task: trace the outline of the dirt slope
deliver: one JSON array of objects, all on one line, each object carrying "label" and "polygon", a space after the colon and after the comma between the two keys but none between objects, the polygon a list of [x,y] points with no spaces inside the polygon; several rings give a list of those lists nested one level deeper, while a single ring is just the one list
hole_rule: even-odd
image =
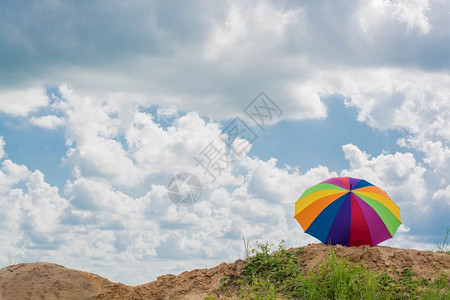
[{"label": "dirt slope", "polygon": [[[219,289],[220,280],[224,275],[237,276],[242,268],[243,262],[237,261],[233,263],[223,263],[211,269],[200,269],[181,273],[179,276],[169,275],[159,276],[156,281],[134,287],[112,282],[95,274],[69,269],[59,265],[48,263],[34,263],[13,265],[0,270],[0,300],[18,299],[22,300],[35,299],[129,299],[137,300],[142,299],[204,299],[204,297],[212,295],[217,299],[233,299],[222,295]],[[372,269],[382,272],[389,271],[402,271],[409,268],[421,278],[432,278],[441,271],[450,275],[450,255],[441,253],[378,246],[374,247],[363,246],[359,247],[350,247],[334,246],[334,251],[338,257],[344,257],[353,262],[361,263]],[[304,247],[304,252],[299,254],[299,261],[306,265],[306,269],[315,269],[327,256],[329,251],[327,246],[320,244],[313,244]]]}]

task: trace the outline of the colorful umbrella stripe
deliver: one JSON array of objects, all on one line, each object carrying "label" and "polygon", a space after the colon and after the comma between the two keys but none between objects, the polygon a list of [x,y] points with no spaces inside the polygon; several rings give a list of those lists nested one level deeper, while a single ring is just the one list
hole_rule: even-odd
[{"label": "colorful umbrella stripe", "polygon": [[364,180],[350,177],[340,177],[338,178],[331,178],[306,190],[295,204],[295,217],[306,233],[310,234],[326,244],[339,244],[349,246],[369,245],[373,246],[387,239],[392,238],[401,223],[399,208],[383,190]]}]

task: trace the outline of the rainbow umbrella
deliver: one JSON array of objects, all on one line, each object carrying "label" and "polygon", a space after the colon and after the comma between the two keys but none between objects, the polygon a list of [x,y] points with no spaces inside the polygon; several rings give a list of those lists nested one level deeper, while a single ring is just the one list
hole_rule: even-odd
[{"label": "rainbow umbrella", "polygon": [[373,246],[392,237],[401,223],[399,208],[384,191],[365,180],[349,177],[339,177],[326,180],[306,190],[295,203],[295,218],[300,224],[305,232],[317,238],[322,242],[328,244],[338,244],[349,246],[369,245]]}]

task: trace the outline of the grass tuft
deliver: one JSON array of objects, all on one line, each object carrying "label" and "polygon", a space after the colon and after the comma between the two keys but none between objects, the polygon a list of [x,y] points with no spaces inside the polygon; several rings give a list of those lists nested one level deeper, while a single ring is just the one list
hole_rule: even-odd
[{"label": "grass tuft", "polygon": [[243,244],[244,242],[245,258],[246,260],[250,257],[251,253],[250,243],[250,239],[246,239],[244,235],[245,234],[242,234]]},{"label": "grass tuft", "polygon": [[414,278],[414,273],[408,269],[398,274],[382,274],[366,268],[359,264],[350,263],[346,260],[337,257],[332,247],[330,245],[328,259],[320,265],[320,269],[315,272],[310,271],[306,272],[298,261],[298,256],[304,249],[287,249],[283,240],[274,252],[270,251],[272,245],[267,243],[263,244],[257,242],[257,248],[250,251],[251,254],[246,261],[240,276],[236,279],[224,278],[221,282],[221,290],[226,290],[228,285],[233,287],[238,286],[238,292],[240,299],[401,299],[450,299],[450,290],[447,276],[443,273],[434,280],[420,280]]},{"label": "grass tuft", "polygon": [[445,234],[444,235],[441,243],[436,243],[435,245],[437,253],[438,252],[450,254],[450,250],[448,246],[449,240],[450,231],[450,227],[448,227]]}]

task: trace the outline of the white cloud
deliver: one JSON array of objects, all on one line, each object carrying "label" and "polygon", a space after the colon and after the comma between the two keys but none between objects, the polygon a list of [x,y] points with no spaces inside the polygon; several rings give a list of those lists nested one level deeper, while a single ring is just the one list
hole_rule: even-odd
[{"label": "white cloud", "polygon": [[326,107],[321,100],[320,95],[321,89],[322,88],[311,82],[299,82],[292,84],[287,88],[291,97],[293,101],[297,107],[292,107],[292,111],[289,106],[286,110],[286,118],[291,119],[297,120],[306,119],[322,119],[326,118],[327,114]]},{"label": "white cloud", "polygon": [[[438,226],[444,226],[446,216],[443,212],[449,212],[447,200],[444,196],[447,186],[450,181],[448,169],[450,165],[450,108],[448,100],[450,96],[450,77],[444,72],[432,72],[396,70],[389,70],[385,69],[360,72],[359,76],[352,77],[347,73],[342,73],[341,84],[337,89],[343,95],[347,97],[347,105],[356,107],[359,111],[358,119],[380,130],[401,130],[406,134],[397,141],[401,147],[410,148],[411,152],[420,154],[415,156],[411,153],[401,153],[382,155],[372,158],[353,145],[345,145],[343,148],[352,168],[342,174],[357,174],[373,177],[381,183],[386,184],[386,189],[392,189],[394,195],[407,205],[406,213],[412,217],[417,211],[412,208],[417,207],[421,212],[427,226],[436,230]],[[413,226],[412,234],[419,227]],[[392,183],[396,183],[392,187],[388,186]],[[416,157],[422,157],[418,162]]]},{"label": "white cloud", "polygon": [[[196,162],[194,157],[199,157],[199,153],[211,142],[221,151],[225,151],[226,144],[220,138],[221,131],[218,123],[206,122],[195,112],[191,112],[178,116],[172,120],[168,120],[169,126],[163,128],[151,113],[143,112],[143,107],[131,102],[126,110],[121,105],[107,104],[94,98],[84,98],[63,85],[61,89],[65,102],[60,105],[61,112],[65,114],[67,143],[70,147],[64,160],[65,165],[71,166],[75,177],[85,177],[98,180],[105,180],[123,187],[139,189],[145,189],[154,176],[165,174],[174,175],[188,169],[195,169],[195,174],[202,179],[211,180],[200,167],[196,168]],[[220,183],[234,180],[230,174],[230,169],[220,179]]]},{"label": "white cloud", "polygon": [[[246,56],[252,55],[260,56],[272,52],[274,46],[286,43],[288,42],[286,33],[290,27],[295,26],[299,29],[305,26],[302,22],[304,17],[302,13],[302,8],[284,10],[274,5],[267,2],[261,2],[255,5],[254,3],[242,1],[233,3],[229,6],[225,21],[214,28],[209,39],[206,44],[205,51],[206,59],[213,60],[221,59],[226,57],[231,63],[238,63],[243,55]],[[265,43],[265,47],[254,49],[260,43],[254,43],[256,41]],[[237,56],[237,52],[242,54]]]},{"label": "white cloud", "polygon": [[443,209],[448,211],[449,213],[450,211],[450,185],[449,185],[444,189],[440,189],[433,193],[432,198],[434,201],[435,199],[435,203],[439,201],[441,205],[440,205]]},{"label": "white cloud", "polygon": [[422,0],[406,1],[407,0],[394,1],[370,0],[372,1],[362,1],[362,5],[358,9],[357,13],[361,26],[366,33],[373,33],[374,30],[380,30],[380,28],[385,28],[395,22],[404,23],[408,32],[411,31],[416,31],[420,35],[429,33],[431,29],[431,25],[426,14],[430,9],[430,5],[428,0]]},{"label": "white cloud", "polygon": [[423,160],[431,169],[433,173],[440,177],[440,183],[443,184],[450,182],[450,174],[447,172],[450,167],[450,150],[449,143],[444,141],[445,140],[435,142],[426,138],[425,136],[420,135],[418,136],[413,136],[406,139],[400,139],[399,143],[405,147],[413,148],[424,153],[425,155]]},{"label": "white cloud", "polygon": [[62,118],[52,115],[48,115],[46,116],[38,117],[34,117],[30,119],[30,123],[37,126],[52,130],[64,125],[66,121]]},{"label": "white cloud", "polygon": [[44,88],[32,88],[30,89],[22,90],[18,90],[0,91],[0,111],[14,116],[25,116],[29,113],[41,107],[48,105],[49,99],[46,94]]},{"label": "white cloud", "polygon": [[330,172],[325,166],[320,166],[308,170],[305,174],[301,174],[297,167],[295,170],[288,166],[279,169],[276,165],[277,160],[273,157],[267,161],[263,161],[257,158],[244,161],[245,166],[249,171],[246,180],[248,183],[248,192],[253,195],[271,203],[278,204],[291,204],[301,196],[302,192],[309,187],[318,183],[330,177],[337,177],[336,172]]},{"label": "white cloud", "polygon": [[60,104],[60,109],[62,109],[66,119],[66,135],[67,139],[66,144],[70,147],[65,158],[64,163],[71,166],[76,177],[83,176],[109,180],[124,185],[132,185],[138,180],[133,162],[127,155],[119,139],[119,130],[118,125],[120,120],[109,115],[118,112],[114,111],[108,105],[90,98],[77,95],[63,85],[60,90],[63,96],[67,101]]},{"label": "white cloud", "polygon": [[338,78],[334,72],[324,72],[320,77],[326,84],[327,89],[339,94],[346,98],[346,105],[358,108],[358,120],[367,123],[371,126],[382,130],[400,128],[407,130],[412,133],[416,134],[420,133],[450,139],[450,124],[444,120],[449,120],[449,102],[445,100],[450,96],[450,76],[444,72],[431,72],[393,68],[386,68],[376,69],[363,68],[359,69],[342,69]]},{"label": "white cloud", "polygon": [[26,166],[14,164],[11,160],[6,160],[2,162],[2,171],[0,174],[1,179],[0,184],[0,189],[4,191],[6,191],[10,188],[18,183],[26,177],[28,173],[28,168],[27,170]]},{"label": "white cloud", "polygon": [[[427,201],[437,190],[445,187],[450,181],[448,170],[450,166],[450,108],[448,100],[450,96],[450,76],[443,72],[426,72],[415,70],[409,71],[398,69],[382,69],[378,70],[360,70],[359,75],[353,71],[343,72],[339,82],[334,89],[346,98],[347,105],[356,107],[358,111],[358,119],[379,130],[400,130],[406,134],[398,140],[398,144],[402,147],[410,148],[413,153],[423,153],[422,163],[418,163],[411,153],[397,153],[390,158],[386,156],[375,158],[370,158],[356,147],[347,145],[343,148],[352,168],[363,170],[374,167],[369,162],[373,161],[381,169],[384,165],[386,170],[391,176],[395,174],[399,175],[412,171],[410,187],[403,186],[408,193],[413,192],[422,199],[415,204],[422,203],[429,208],[436,202]],[[387,166],[387,160],[392,160],[392,166],[399,169],[395,171]]]},{"label": "white cloud", "polygon": [[4,151],[5,143],[4,139],[1,135],[0,138],[0,159],[2,159],[5,155],[5,149]]},{"label": "white cloud", "polygon": [[393,3],[394,7],[393,15],[406,24],[408,30],[416,29],[421,34],[425,34],[429,33],[431,29],[431,25],[428,18],[426,14],[430,9],[430,5],[428,0],[417,0],[413,1],[401,1]]},{"label": "white cloud", "polygon": [[[31,21],[24,23],[5,13],[5,19],[15,25],[16,31],[21,33],[32,51],[21,53],[30,60],[39,52],[42,56],[42,65],[33,72],[22,71],[26,60],[18,59],[3,71],[18,70],[9,76],[18,82],[68,82],[78,90],[93,95],[101,95],[102,99],[122,98],[121,103],[137,97],[143,105],[158,104],[167,107],[176,106],[179,111],[194,111],[219,119],[235,117],[263,89],[283,110],[286,119],[324,118],[326,110],[318,95],[341,94],[348,97],[361,95],[365,104],[357,105],[364,120],[371,109],[374,114],[378,105],[371,102],[389,98],[393,89],[402,94],[405,74],[418,74],[413,85],[420,86],[421,72],[435,72],[446,68],[446,52],[448,36],[446,32],[448,4],[437,1],[416,0],[412,1],[361,1],[355,0],[344,6],[332,1],[319,1],[304,3],[286,4],[264,1],[255,4],[251,1],[233,1],[214,5],[200,2],[191,2],[182,10],[167,9],[173,4],[160,4],[162,12],[152,4],[142,3],[126,11],[105,2],[94,9],[77,3],[53,8],[60,13],[45,12],[50,24],[73,21],[75,11],[93,23],[89,31],[102,34],[107,30],[120,47],[112,47],[103,40],[91,40],[80,26],[67,26],[74,31],[67,32],[65,27],[56,27],[54,34],[61,39],[48,40],[47,29],[28,8],[22,12]],[[351,96],[346,88],[339,88],[342,75],[347,72],[345,86],[361,87]],[[81,59],[77,52],[88,44],[101,50],[89,52]],[[389,77],[380,84],[378,76],[369,73],[388,69]],[[69,36],[73,38],[69,48],[54,42]],[[18,46],[10,40],[6,34],[3,41],[13,50]],[[94,14],[104,10],[112,12],[101,20]],[[178,20],[176,24],[159,23],[157,18]],[[198,13],[206,9],[212,13],[207,15]],[[375,86],[381,85],[382,89],[379,94]],[[26,27],[35,22],[33,29]],[[68,13],[72,18],[64,18]],[[441,88],[446,86],[436,82]]]},{"label": "white cloud", "polygon": [[400,233],[406,233],[410,231],[410,228],[407,226],[403,224],[402,224],[398,227],[397,232]]},{"label": "white cloud", "polygon": [[0,243],[2,249],[5,249],[0,259],[4,260],[4,255],[11,252],[22,257],[26,257],[26,253],[35,249],[45,251],[57,248],[64,239],[61,234],[60,217],[63,210],[68,204],[66,200],[60,197],[56,187],[52,187],[44,181],[44,177],[42,173],[37,170],[33,172],[29,171],[25,166],[18,165],[9,160],[5,160],[2,164],[0,175],[1,180],[0,189],[0,230],[5,238]]},{"label": "white cloud", "polygon": [[427,201],[426,197],[427,191],[424,176],[425,168],[418,164],[412,153],[381,154],[374,158],[362,151],[356,146],[352,144],[347,144],[342,147],[346,158],[350,164],[350,169],[341,171],[341,175],[354,177],[363,178],[387,191],[398,205],[414,206],[415,208],[423,209],[427,207]]},{"label": "white cloud", "polygon": [[173,107],[164,107],[158,108],[157,113],[156,113],[158,117],[171,117],[177,115],[177,111],[175,107],[171,106]]}]

